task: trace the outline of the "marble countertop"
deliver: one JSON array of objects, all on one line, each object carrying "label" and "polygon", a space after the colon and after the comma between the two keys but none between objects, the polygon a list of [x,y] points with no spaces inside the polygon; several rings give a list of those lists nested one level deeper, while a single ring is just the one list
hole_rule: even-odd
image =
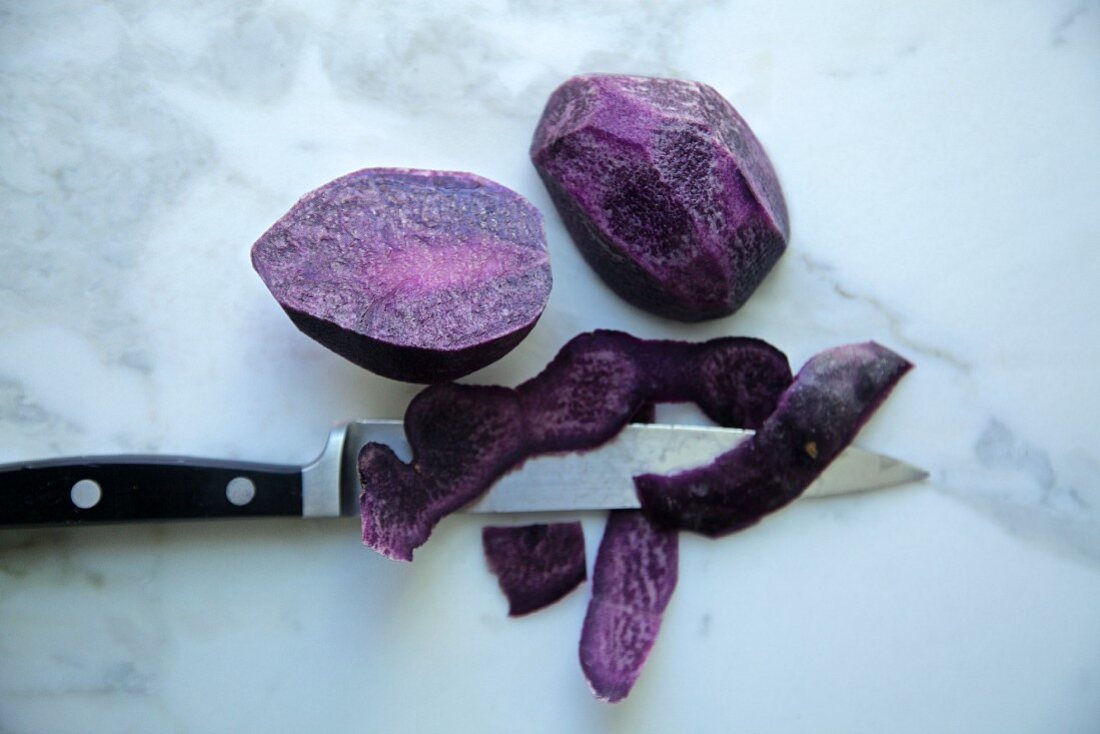
[{"label": "marble countertop", "polygon": [[[1100,5],[1074,0],[901,3],[501,1],[310,3],[6,3],[0,22],[0,462],[86,453],[151,452],[304,463],[317,453],[332,422],[357,417],[398,417],[417,388],[369,375],[299,334],[248,264],[250,244],[305,191],[359,167],[400,166],[473,171],[519,191],[545,211],[556,285],[543,320],[515,351],[469,380],[513,385],[531,376],[576,332],[606,326],[650,337],[760,336],[787,351],[795,367],[822,347],[878,339],[918,365],[859,438],[859,444],[927,467],[930,482],[863,496],[798,504],[720,543],[685,536],[679,583],[654,652],[630,699],[614,707],[593,701],[577,666],[576,643],[588,593],[583,591],[532,617],[513,621],[480,553],[480,517],[449,517],[410,565],[387,561],[360,545],[356,521],[276,521],[0,531],[0,732],[470,731],[763,732],[1094,732],[1100,730],[1100,334],[1100,85]],[[525,153],[542,105],[554,85],[583,70],[691,77],[716,86],[748,120],[770,153],[787,195],[794,234],[789,251],[746,307],[730,318],[689,326],[650,317],[621,302],[588,269],[566,235]],[[583,515],[590,550],[598,543],[602,516]]]}]

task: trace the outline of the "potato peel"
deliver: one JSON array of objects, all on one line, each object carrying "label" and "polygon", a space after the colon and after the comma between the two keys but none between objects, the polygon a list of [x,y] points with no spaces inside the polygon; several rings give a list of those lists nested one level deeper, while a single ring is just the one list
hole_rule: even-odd
[{"label": "potato peel", "polygon": [[[429,387],[412,399],[403,421],[413,457],[409,463],[402,462],[388,446],[372,443],[363,447],[358,458],[363,542],[393,560],[412,560],[414,549],[424,543],[440,519],[481,496],[498,478],[530,457],[551,452],[592,450],[612,438],[650,402],[693,401],[710,416],[725,416],[749,428],[759,424],[772,412],[779,394],[791,379],[789,364],[781,352],[761,340],[729,337],[698,343],[641,340],[620,331],[598,331],[579,335],[567,343],[542,373],[514,389],[446,383]],[[740,385],[735,392],[722,387],[732,380]]]}]

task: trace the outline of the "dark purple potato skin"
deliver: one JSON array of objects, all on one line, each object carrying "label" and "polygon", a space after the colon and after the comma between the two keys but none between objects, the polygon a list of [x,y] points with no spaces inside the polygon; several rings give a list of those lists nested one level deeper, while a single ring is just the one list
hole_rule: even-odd
[{"label": "dark purple potato skin", "polygon": [[509,616],[522,616],[546,607],[562,598],[586,579],[584,535],[581,522],[545,523],[520,526],[490,526],[483,528],[482,537],[484,551],[491,571],[497,576],[499,584],[509,603]]},{"label": "dark purple potato skin", "polygon": [[662,615],[676,586],[678,574],[678,532],[655,527],[639,510],[623,510],[610,513],[597,555],[593,575],[593,593],[583,625],[579,651],[582,669],[593,693],[601,701],[616,702],[626,697],[640,673],[659,632]]},{"label": "dark purple potato skin", "polygon": [[778,179],[765,151],[744,120],[722,96],[707,84],[683,80],[589,73],[571,78],[551,93],[530,147],[530,156],[572,238],[593,269],[625,300],[654,314],[685,321],[697,321],[729,315],[743,305],[782,255],[789,239],[788,213]]},{"label": "dark purple potato skin", "polygon": [[431,383],[454,379],[488,365],[514,348],[534,326],[547,303],[552,281],[541,214],[519,194],[474,174],[403,169],[365,169],[335,180],[306,195],[256,242],[252,249],[253,266],[294,323],[303,332],[336,353],[379,375],[408,382]]},{"label": "dark purple potato skin", "polygon": [[[662,614],[676,583],[678,572],[678,533],[661,529],[638,510],[620,510],[608,513],[600,546],[596,555],[595,569],[600,578],[586,612],[579,650],[581,665],[590,689],[598,700],[614,703],[627,696],[639,675],[659,632]],[[647,402],[632,421],[638,423],[652,423],[655,418],[655,405]]]},{"label": "dark purple potato skin", "polygon": [[849,444],[912,364],[897,354],[873,342],[832,348],[813,357],[799,372],[791,386],[784,392],[774,413],[765,420],[754,436],[722,455],[710,465],[667,476],[647,474],[634,478],[643,512],[662,528],[691,530],[715,538],[749,526],[797,498]]},{"label": "dark purple potato skin", "polygon": [[365,444],[358,457],[358,468],[363,491],[360,496],[363,540],[366,545],[395,560],[412,561],[414,549],[424,543],[439,520],[477,498],[490,484],[523,459],[527,451],[523,418],[514,391],[500,387],[469,386],[445,383],[427,388],[411,401],[405,416],[405,432],[413,452],[412,463],[404,464],[388,445],[373,443]]},{"label": "dark purple potato skin", "polygon": [[[667,477],[647,475],[635,479],[644,510],[611,512],[594,570],[593,593],[581,636],[580,659],[588,683],[598,699],[614,703],[628,695],[658,635],[662,615],[677,580],[676,546],[679,529],[693,529],[712,536],[725,534],[752,524],[797,497],[846,446],[911,365],[893,352],[872,343],[827,350],[812,359],[783,393],[776,408],[758,427],[756,436],[705,467]],[[740,383],[732,378],[725,389],[736,393]],[[665,508],[665,512],[652,514],[652,507]],[[736,415],[724,424],[737,426]],[[717,512],[710,503],[713,497],[719,504]]]},{"label": "dark purple potato skin", "polygon": [[565,345],[542,373],[514,389],[446,383],[429,387],[413,398],[405,414],[405,432],[412,450],[412,462],[405,464],[386,445],[366,444],[358,457],[363,542],[378,552],[398,560],[412,560],[413,550],[425,542],[438,520],[481,496],[497,478],[533,455],[595,448],[613,437],[635,416],[646,416],[648,402],[695,401],[709,416],[721,416],[749,428],[760,424],[773,410],[781,392],[792,380],[785,355],[761,340],[729,337],[700,343],[642,340],[618,331],[598,331],[579,335]]}]

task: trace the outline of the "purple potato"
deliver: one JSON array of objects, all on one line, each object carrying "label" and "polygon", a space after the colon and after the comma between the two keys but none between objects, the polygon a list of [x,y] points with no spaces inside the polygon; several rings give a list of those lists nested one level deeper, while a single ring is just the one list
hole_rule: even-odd
[{"label": "purple potato", "polygon": [[580,522],[544,523],[521,526],[490,526],[482,529],[483,547],[488,563],[509,603],[509,616],[520,616],[539,610],[562,598],[586,579],[584,534]]},{"label": "purple potato", "polygon": [[579,649],[581,665],[591,690],[600,701],[616,702],[626,697],[640,673],[659,632],[662,616],[677,582],[678,568],[678,535],[676,531],[661,529],[654,525],[638,510],[611,511],[597,555],[593,575],[593,594],[584,620]]},{"label": "purple potato", "polygon": [[912,364],[900,356],[874,342],[837,347],[820,353],[807,362],[781,397],[778,406],[753,436],[705,466],[666,476],[646,474],[634,478],[643,512],[662,528],[692,530],[715,538],[751,525],[797,498],[853,439]]},{"label": "purple potato", "polygon": [[655,314],[686,321],[697,321],[732,314],[749,298],[783,253],[789,239],[789,224],[785,201],[772,164],[748,125],[720,94],[705,84],[682,80],[588,73],[568,80],[551,94],[534,136],[529,154],[576,245],[594,270],[624,299]]},{"label": "purple potato", "polygon": [[[579,335],[566,344],[542,373],[514,389],[446,383],[429,387],[413,398],[405,415],[405,432],[412,450],[412,461],[403,463],[388,446],[371,443],[363,447],[358,459],[363,542],[378,552],[398,560],[412,560],[413,550],[424,543],[438,520],[481,496],[496,479],[528,458],[539,454],[592,449],[609,440],[636,416],[645,416],[649,402],[695,401],[710,415],[739,416],[747,427],[771,413],[792,375],[785,355],[760,339],[722,338],[702,343],[642,340],[618,331],[598,331]],[[736,381],[738,390],[724,389]]]},{"label": "purple potato", "polygon": [[251,251],[254,268],[298,328],[321,344],[362,367],[389,378],[418,383],[440,382],[466,375],[504,356],[526,336],[545,309],[552,283],[550,266],[541,213],[517,193],[474,174],[382,168],[362,170],[335,180],[306,195],[256,242]]}]

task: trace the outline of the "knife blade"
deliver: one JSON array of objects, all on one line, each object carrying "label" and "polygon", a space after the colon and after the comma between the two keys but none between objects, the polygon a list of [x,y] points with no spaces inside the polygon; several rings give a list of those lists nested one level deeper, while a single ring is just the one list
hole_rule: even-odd
[{"label": "knife blade", "polygon": [[[402,459],[410,459],[401,420],[367,420],[338,425],[331,431],[321,455],[304,467],[171,456],[91,456],[0,465],[0,526],[47,524],[77,525],[135,521],[291,516],[310,518],[357,516],[360,488],[356,460],[361,447],[370,441],[388,444]],[[627,426],[616,438],[594,451],[537,457],[500,479],[483,497],[462,510],[466,512],[495,513],[617,509],[638,507],[632,477],[641,473],[667,473],[703,465],[751,435],[752,431],[698,426],[639,424]],[[804,496],[821,497],[884,488],[927,478],[927,472],[904,462],[850,446],[829,466]]]}]

